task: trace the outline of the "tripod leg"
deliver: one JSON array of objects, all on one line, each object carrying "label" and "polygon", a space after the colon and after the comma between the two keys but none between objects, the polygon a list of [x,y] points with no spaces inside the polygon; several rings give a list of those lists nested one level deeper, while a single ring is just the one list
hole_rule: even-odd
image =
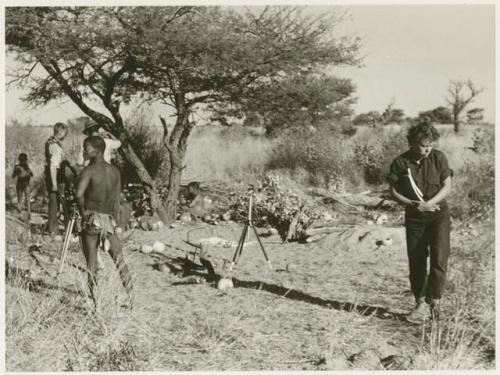
[{"label": "tripod leg", "polygon": [[68,243],[70,235],[69,226],[69,222],[65,229],[63,239],[63,244],[61,252],[61,254],[60,258],[62,258],[62,256]]},{"label": "tripod leg", "polygon": [[237,245],[229,270],[232,270],[233,266],[236,264],[237,260],[241,254],[245,238],[247,230],[247,225],[245,225]]},{"label": "tripod leg", "polygon": [[72,234],[72,230],[76,219],[75,217],[72,217],[70,221],[66,230],[63,246],[62,252],[61,254],[60,265],[58,273],[58,275],[60,275],[62,271],[64,264],[64,262],[67,251],[69,245],[69,241]]},{"label": "tripod leg", "polygon": [[248,224],[245,224],[245,226],[243,229],[243,234],[241,237],[240,251],[239,251],[238,255],[238,259],[240,259],[241,255],[243,252],[243,246],[245,246],[245,241],[247,237],[250,233],[248,231]]},{"label": "tripod leg", "polygon": [[245,240],[248,239],[249,235],[248,226],[248,224],[245,224],[244,230],[244,234],[242,238],[242,242],[241,244],[239,253],[238,258],[241,257],[243,250]]},{"label": "tripod leg", "polygon": [[272,269],[271,263],[268,257],[263,245],[259,236],[253,224],[250,224],[257,238],[259,244],[270,269]]}]

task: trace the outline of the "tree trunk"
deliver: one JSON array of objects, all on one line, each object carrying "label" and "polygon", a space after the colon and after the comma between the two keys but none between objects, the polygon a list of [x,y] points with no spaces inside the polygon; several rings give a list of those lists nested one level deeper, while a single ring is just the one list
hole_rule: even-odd
[{"label": "tree trunk", "polygon": [[167,222],[171,222],[176,219],[177,211],[177,202],[178,196],[180,189],[180,185],[182,172],[178,165],[171,161],[171,166],[169,174],[169,183],[167,195],[164,205],[165,205],[166,217]]},{"label": "tree trunk", "polygon": [[161,221],[165,224],[168,224],[170,221],[166,211],[158,194],[156,188],[154,181],[149,174],[145,168],[142,162],[138,157],[130,145],[131,144],[125,143],[121,149],[121,152],[127,161],[131,163],[134,167],[139,178],[150,198],[151,206],[153,211],[156,212]]},{"label": "tree trunk", "polygon": [[459,113],[455,112],[453,114],[453,119],[454,129],[455,133],[459,133],[460,129]]},{"label": "tree trunk", "polygon": [[166,123],[164,119],[160,117],[164,130],[164,144],[169,154],[170,168],[168,180],[169,182],[167,194],[165,201],[165,208],[168,222],[170,222],[176,219],[177,211],[177,202],[179,193],[184,160],[187,146],[187,140],[193,125],[188,121],[189,109],[185,105],[184,100],[177,100],[177,119],[172,134],[168,138],[168,132]]},{"label": "tree trunk", "polygon": [[107,116],[89,107],[84,101],[81,95],[72,88],[64,79],[56,61],[52,61],[52,65],[42,62],[42,64],[48,73],[58,82],[69,97],[86,115],[109,131],[122,142],[122,147],[118,150],[124,157],[129,162],[133,165],[140,180],[149,195],[153,211],[157,213],[161,221],[167,224],[169,218],[166,213],[156,189],[154,181],[145,168],[143,163],[139,158],[131,146],[128,141],[129,137],[122,120],[119,110],[119,106],[113,105],[109,102],[105,102],[104,104],[112,114],[114,121]]}]

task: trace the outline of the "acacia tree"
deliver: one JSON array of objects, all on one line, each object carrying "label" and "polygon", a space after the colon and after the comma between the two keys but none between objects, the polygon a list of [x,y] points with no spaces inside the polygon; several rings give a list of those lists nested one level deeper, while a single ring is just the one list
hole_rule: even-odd
[{"label": "acacia tree", "polygon": [[285,128],[311,126],[316,128],[329,123],[333,120],[339,120],[347,118],[352,114],[351,106],[355,99],[351,96],[354,91],[354,86],[350,79],[343,79],[324,74],[311,74],[302,72],[291,77],[281,76],[270,80],[265,84],[249,87],[245,96],[233,101],[221,103],[213,109],[220,116],[236,116],[250,118],[257,116],[264,127],[267,135],[275,134]]},{"label": "acacia tree", "polygon": [[448,89],[448,93],[447,102],[451,106],[453,118],[454,129],[457,134],[460,130],[460,115],[466,107],[466,106],[472,102],[474,98],[478,96],[483,90],[482,88],[478,88],[470,79],[468,80],[459,80],[451,81]]},{"label": "acacia tree", "polygon": [[[330,64],[355,63],[359,43],[345,38],[335,39],[331,33],[338,20],[335,16],[303,16],[300,8],[280,7],[267,7],[261,10],[208,7],[148,7],[70,8],[8,8],[6,14],[6,42],[8,47],[27,68],[18,78],[18,83],[30,82],[30,91],[26,99],[31,103],[42,104],[61,97],[69,97],[83,112],[122,140],[122,154],[135,168],[139,178],[150,194],[153,207],[164,222],[175,219],[177,198],[188,138],[194,125],[188,117],[200,104],[225,102],[241,97],[281,72],[292,75],[304,68],[316,68]],[[175,123],[170,133],[164,120],[164,144],[169,155],[168,193],[163,207],[158,197],[154,182],[128,141],[128,135],[123,123],[121,108],[137,95],[144,95],[146,99],[160,101],[175,108]],[[41,65],[48,75],[35,79],[31,74],[35,65]],[[103,113],[95,103],[105,108]]]}]

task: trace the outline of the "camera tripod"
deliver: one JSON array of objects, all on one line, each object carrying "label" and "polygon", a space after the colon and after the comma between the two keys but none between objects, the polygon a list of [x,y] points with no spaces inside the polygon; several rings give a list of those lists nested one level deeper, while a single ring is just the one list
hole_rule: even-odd
[{"label": "camera tripod", "polygon": [[242,253],[246,236],[247,236],[249,227],[253,229],[257,239],[266,261],[270,269],[272,270],[271,262],[267,255],[263,245],[252,221],[252,209],[254,189],[252,185],[248,190],[249,196],[249,204],[247,218],[235,252],[231,263],[229,269],[231,271],[233,267],[237,262]]},{"label": "camera tripod", "polygon": [[[63,239],[63,244],[61,252],[59,269],[57,275],[58,276],[62,273],[64,262],[71,238],[75,224],[80,215],[79,215],[75,200],[73,200],[69,208],[65,198],[61,198],[65,216],[66,226]],[[80,245],[82,247],[81,238],[79,237]],[[74,198],[74,191],[72,191],[73,196]]]}]

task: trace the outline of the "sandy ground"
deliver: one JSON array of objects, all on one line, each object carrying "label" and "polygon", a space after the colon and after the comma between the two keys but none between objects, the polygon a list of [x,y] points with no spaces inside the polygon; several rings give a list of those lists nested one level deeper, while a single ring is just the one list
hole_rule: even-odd
[{"label": "sandy ground", "polygon": [[[132,340],[139,334],[137,327],[153,327],[163,342],[166,334],[170,343],[161,348],[149,349],[144,370],[273,370],[352,369],[359,368],[382,369],[386,359],[400,356],[409,358],[417,352],[422,328],[407,323],[403,316],[412,308],[413,300],[409,287],[403,227],[365,224],[339,226],[338,230],[317,242],[309,244],[290,243],[282,244],[278,235],[261,238],[273,266],[270,271],[253,233],[249,237],[238,263],[230,273],[227,267],[236,247],[225,247],[223,241],[217,245],[215,238],[235,243],[241,234],[242,225],[225,223],[214,226],[206,224],[178,224],[173,228],[163,228],[159,231],[135,230],[125,234],[123,243],[125,258],[133,273],[136,302],[133,311],[120,312],[117,319],[136,320],[141,324],[128,324],[122,335]],[[42,238],[41,252],[29,255],[27,251],[9,251],[7,255],[22,267],[32,271],[31,276],[45,289],[62,288],[73,294],[81,288],[81,278],[76,277],[78,266],[84,266],[84,260],[76,242],[72,244],[63,274],[55,281],[60,245]],[[212,239],[206,253],[217,274],[215,280],[210,278],[194,253],[194,248],[185,243],[189,236],[191,243]],[[142,254],[138,250],[143,243],[152,245],[156,240],[168,245],[162,253]],[[232,278],[234,289],[217,290],[217,279],[221,274]],[[106,274],[116,282],[116,270],[109,255],[103,253]],[[217,326],[215,338],[205,330],[213,324]],[[162,272],[157,267],[162,263],[169,265],[170,272]],[[175,267],[183,266],[183,271],[175,272]],[[205,336],[196,336],[198,331],[205,332]],[[194,330],[189,334],[183,335],[184,330]],[[460,240],[458,234],[454,236],[455,243]],[[194,261],[199,267],[188,267]],[[112,287],[103,283],[102,288]],[[120,298],[125,296],[121,289]]]}]

